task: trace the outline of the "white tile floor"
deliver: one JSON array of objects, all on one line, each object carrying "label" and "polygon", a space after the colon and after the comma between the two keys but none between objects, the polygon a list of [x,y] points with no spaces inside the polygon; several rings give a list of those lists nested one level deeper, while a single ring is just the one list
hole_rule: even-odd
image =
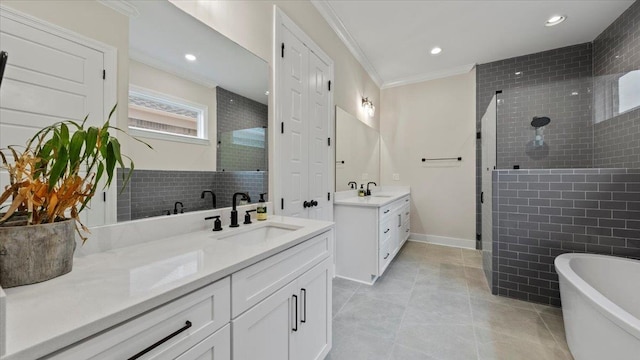
[{"label": "white tile floor", "polygon": [[480,251],[454,248],[408,241],[382,277],[372,287],[338,278],[333,281],[333,348],[327,359],[406,360],[420,359],[437,360],[480,359],[517,360],[572,359],[566,344],[560,309],[494,296],[490,292],[482,270]]}]

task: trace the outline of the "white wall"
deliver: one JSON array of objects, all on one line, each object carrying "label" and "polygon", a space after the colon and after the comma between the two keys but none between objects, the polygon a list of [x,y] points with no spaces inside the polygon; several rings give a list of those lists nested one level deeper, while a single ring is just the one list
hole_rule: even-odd
[{"label": "white wall", "polygon": [[209,145],[203,145],[145,138],[140,138],[152,146],[154,150],[149,150],[146,146],[137,142],[130,142],[129,155],[135,160],[136,168],[145,169],[168,170],[187,170],[216,171],[216,165],[216,90],[184,79],[136,61],[130,59],[129,66],[129,80],[130,84],[207,106],[208,110],[208,132]]},{"label": "white wall", "polygon": [[[432,236],[467,240],[472,245],[475,240],[475,69],[467,74],[381,90],[380,120],[381,146],[381,182],[385,185],[409,185],[411,189],[411,233]],[[421,163],[421,158],[459,157],[463,157],[462,161]],[[400,174],[400,181],[393,181],[393,173]]]}]

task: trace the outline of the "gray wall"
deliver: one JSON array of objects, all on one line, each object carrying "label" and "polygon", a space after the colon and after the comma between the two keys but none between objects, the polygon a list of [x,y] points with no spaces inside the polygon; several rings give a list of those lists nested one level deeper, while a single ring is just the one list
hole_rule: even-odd
[{"label": "gray wall", "polygon": [[[264,171],[247,171],[225,172],[199,171],[175,171],[141,170],[135,169],[127,189],[118,195],[117,204],[117,221],[124,221],[165,215],[167,210],[173,212],[175,202],[179,201],[183,203],[186,212],[209,209],[213,207],[210,193],[205,195],[205,199],[201,199],[200,195],[203,190],[211,190],[216,194],[217,202],[217,208],[230,207],[233,192],[248,192],[253,203],[259,200],[259,194],[267,192],[268,184],[268,173]],[[118,190],[122,187],[122,170],[118,169]]]},{"label": "gray wall", "polygon": [[635,109],[620,115],[617,114],[617,102],[616,85],[619,77],[631,71],[640,69],[640,2],[637,1],[593,41],[594,62],[594,118],[596,122],[594,129],[594,167],[621,167],[640,168],[640,109]]},{"label": "gray wall", "polygon": [[560,305],[558,277],[553,265],[554,258],[562,253],[583,252],[622,256],[640,259],[640,169],[549,169],[545,170],[501,170],[494,172],[494,200],[492,291],[497,294],[545,304]]},{"label": "gray wall", "polygon": [[216,96],[217,102],[217,136],[218,140],[217,163],[217,171],[226,171],[267,170],[267,151],[266,136],[263,148],[233,144],[231,137],[234,130],[257,128],[267,128],[268,120],[268,106],[218,87]]}]

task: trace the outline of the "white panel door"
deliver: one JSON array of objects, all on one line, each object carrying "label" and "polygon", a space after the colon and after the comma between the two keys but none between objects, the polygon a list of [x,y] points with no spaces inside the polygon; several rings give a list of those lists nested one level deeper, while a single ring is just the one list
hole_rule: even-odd
[{"label": "white panel door", "polygon": [[290,338],[299,328],[299,313],[296,320],[296,314],[292,313],[296,308],[296,302],[300,300],[294,296],[296,281],[289,284],[232,321],[232,351],[234,360],[253,360],[257,359],[272,360],[289,360]]},{"label": "white panel door", "polygon": [[[23,145],[42,127],[64,120],[82,121],[88,114],[88,124],[99,125],[103,124],[104,104],[103,86],[104,53],[17,21],[0,14],[0,49],[8,53],[8,62],[0,91],[0,148],[5,148],[9,145]],[[93,226],[103,224],[105,217],[105,207],[101,196],[96,196],[90,209],[83,212],[85,225]],[[8,174],[4,171],[0,176],[0,186],[4,187],[8,182]]]},{"label": "white panel door", "polygon": [[303,202],[308,200],[307,196],[309,187],[308,161],[309,157],[307,107],[308,109],[308,72],[309,52],[306,46],[291,33],[287,28],[283,27],[283,40],[286,45],[286,55],[283,59],[281,77],[282,82],[281,111],[284,131],[279,138],[283,141],[281,145],[282,153],[282,174],[278,177],[278,181],[282,181],[282,196],[284,200],[284,209],[282,215],[297,217],[308,217],[308,211],[303,206]]},{"label": "white panel door", "polygon": [[321,220],[331,220],[331,209],[332,203],[328,198],[330,181],[329,176],[329,146],[328,142],[329,134],[329,92],[328,88],[329,76],[329,65],[325,63],[315,53],[309,51],[309,95],[308,124],[309,162],[309,185],[308,200],[318,203],[309,209],[309,218]]},{"label": "white panel door", "polygon": [[299,310],[300,314],[299,333],[292,338],[291,353],[291,359],[302,360],[319,360],[325,357],[331,346],[331,329],[330,322],[332,317],[331,300],[331,291],[332,281],[330,270],[332,264],[331,259],[327,259],[302,275],[297,281],[297,288],[299,296]]},{"label": "white panel door", "polygon": [[495,168],[497,162],[496,153],[496,114],[497,108],[496,101],[496,96],[494,96],[481,120],[481,137],[482,159],[482,192],[481,197],[482,203],[481,207],[482,227],[482,233],[481,235],[483,251],[491,252],[492,240],[493,236],[492,231],[492,173]]}]

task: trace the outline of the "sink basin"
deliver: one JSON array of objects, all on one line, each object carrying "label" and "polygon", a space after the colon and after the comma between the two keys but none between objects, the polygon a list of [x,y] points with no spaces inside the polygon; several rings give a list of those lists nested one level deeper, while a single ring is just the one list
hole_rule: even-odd
[{"label": "sink basin", "polygon": [[255,227],[224,236],[218,237],[217,240],[226,241],[249,246],[264,243],[271,239],[290,233],[299,229],[300,227],[282,224],[269,223],[259,227]]},{"label": "sink basin", "polygon": [[378,194],[373,194],[370,196],[374,197],[385,198],[393,197],[395,195]]}]

